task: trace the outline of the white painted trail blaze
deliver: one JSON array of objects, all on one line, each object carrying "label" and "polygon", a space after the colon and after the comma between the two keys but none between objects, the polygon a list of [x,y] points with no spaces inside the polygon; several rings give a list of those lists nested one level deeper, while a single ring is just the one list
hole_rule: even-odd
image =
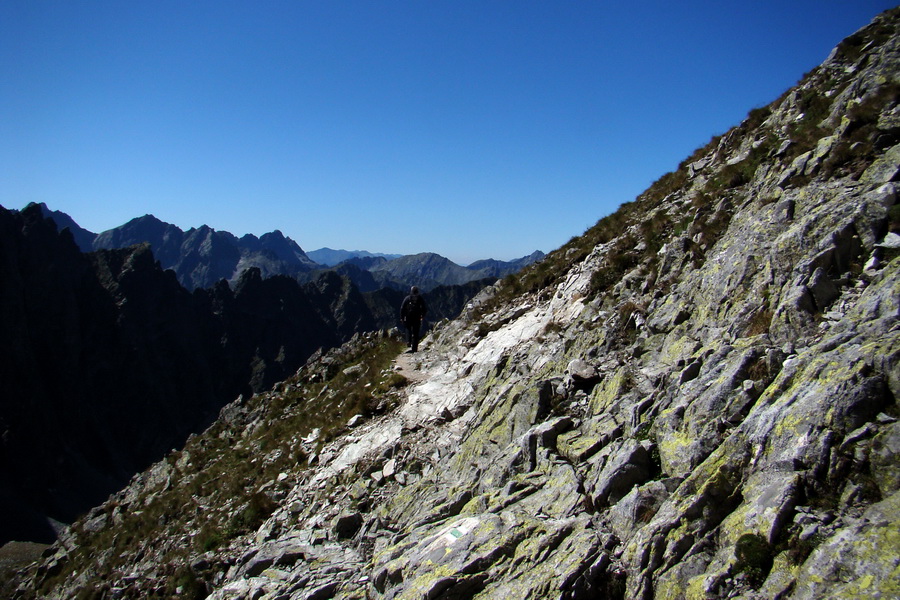
[{"label": "white painted trail blaze", "polygon": [[437,550],[442,550],[453,545],[468,534],[477,527],[481,520],[475,517],[466,517],[461,519],[457,520],[446,526],[439,532],[434,540],[423,550],[422,554],[426,556]]}]

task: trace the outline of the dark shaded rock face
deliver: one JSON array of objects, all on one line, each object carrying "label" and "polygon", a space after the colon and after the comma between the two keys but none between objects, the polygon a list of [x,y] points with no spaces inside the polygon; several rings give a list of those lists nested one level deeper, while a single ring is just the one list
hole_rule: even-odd
[{"label": "dark shaded rock face", "polygon": [[147,246],[82,255],[67,232],[62,234],[34,208],[20,213],[0,212],[0,256],[2,288],[0,295],[0,385],[2,432],[0,483],[9,510],[0,523],[0,538],[46,539],[52,533],[32,519],[18,518],[24,509],[65,521],[73,519],[216,414],[218,407],[238,390],[221,376],[226,351],[215,340],[217,324],[177,282],[173,273],[160,270]]},{"label": "dark shaded rock face", "polygon": [[[221,406],[239,394],[259,391],[293,373],[317,348],[337,345],[357,328],[374,325],[360,294],[344,287],[334,292],[326,285],[303,287],[286,276],[263,280],[258,269],[247,270],[232,290],[223,282],[210,289],[190,293],[181,286],[172,271],[162,271],[148,244],[82,255],[68,231],[60,233],[35,205],[19,213],[0,210],[0,457],[0,541],[12,539],[49,540],[55,535],[42,516],[68,522],[122,486],[131,476],[213,420]],[[337,288],[345,281],[335,276]]]},{"label": "dark shaded rock face", "polygon": [[[117,460],[128,460],[123,456],[114,458],[108,454],[107,441],[119,432],[97,431],[95,419],[100,414],[114,412],[111,404],[95,412],[84,410],[84,403],[89,397],[102,394],[114,370],[130,361],[126,353],[111,354],[106,343],[116,330],[117,307],[94,273],[91,262],[78,251],[70,235],[60,235],[42,219],[38,211],[29,210],[17,215],[4,211],[0,215],[0,279],[4,283],[0,289],[0,339],[0,395],[2,399],[2,494],[11,509],[29,506],[63,519],[73,516],[64,504],[82,504],[95,499],[88,490],[96,486],[107,488],[112,485]],[[21,526],[32,527],[31,519],[24,523],[15,509],[3,521],[3,537],[22,535]],[[105,465],[102,469],[84,468],[87,460]],[[83,449],[76,453],[67,450],[75,445]]]}]

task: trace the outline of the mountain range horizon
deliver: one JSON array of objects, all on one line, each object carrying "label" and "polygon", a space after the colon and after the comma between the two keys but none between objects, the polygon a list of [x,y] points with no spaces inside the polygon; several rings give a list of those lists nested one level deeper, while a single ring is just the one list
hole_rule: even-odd
[{"label": "mountain range horizon", "polygon": [[[228,233],[240,239],[262,238],[273,234],[299,246],[297,242],[277,228],[258,236],[252,233],[236,234],[225,229],[217,229],[206,224],[186,229],[162,219],[150,212],[138,217],[133,218],[119,226],[98,232],[92,231],[82,226],[68,213],[51,208],[46,202],[29,202],[40,206],[45,216],[53,219],[60,229],[69,228],[82,251],[93,251],[92,244],[94,239],[109,232],[119,230],[136,222],[150,220],[162,225],[175,227],[186,232],[205,230]],[[497,259],[496,257],[486,257],[474,260],[459,260],[434,252],[426,251],[409,254],[391,253],[361,249],[348,250],[343,248],[333,248],[329,246],[324,246],[315,250],[304,250],[304,254],[317,264],[331,268],[349,259],[378,257],[389,260],[421,254],[434,254],[441,256],[462,267],[468,267],[484,261],[515,262],[527,257],[518,257],[508,260]],[[529,257],[539,252],[542,257],[543,251],[535,250]]]},{"label": "mountain range horizon", "polygon": [[83,228],[68,214],[50,209],[45,203],[34,204],[45,217],[51,219],[60,231],[68,229],[81,252],[118,249],[147,243],[163,269],[173,270],[181,284],[189,290],[213,287],[222,279],[235,286],[246,270],[258,267],[262,278],[285,274],[301,283],[310,282],[322,271],[334,270],[351,281],[363,292],[387,288],[403,291],[415,285],[426,292],[443,285],[462,285],[481,280],[498,279],[515,272],[543,257],[544,253],[538,250],[529,255],[510,261],[484,259],[462,266],[437,253],[429,252],[407,255],[389,254],[359,250],[350,251],[325,248],[307,252],[295,241],[277,229],[258,236],[248,233],[240,236],[204,225],[184,230],[151,214],[136,217],[117,227],[98,233]]}]

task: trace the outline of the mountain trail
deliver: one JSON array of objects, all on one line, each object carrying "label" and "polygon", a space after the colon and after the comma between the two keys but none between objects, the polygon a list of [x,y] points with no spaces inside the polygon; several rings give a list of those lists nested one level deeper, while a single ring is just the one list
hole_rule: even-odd
[{"label": "mountain trail", "polygon": [[425,365],[429,362],[429,353],[425,350],[421,350],[415,353],[406,351],[398,356],[394,361],[393,366],[393,370],[403,376],[412,384],[419,383],[427,380],[429,376],[425,369]]}]

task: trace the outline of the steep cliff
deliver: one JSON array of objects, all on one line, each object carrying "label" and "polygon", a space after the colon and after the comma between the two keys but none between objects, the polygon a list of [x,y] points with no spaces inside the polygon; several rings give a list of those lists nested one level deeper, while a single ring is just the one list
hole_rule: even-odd
[{"label": "steep cliff", "polygon": [[0,492],[6,509],[0,524],[0,540],[53,538],[43,515],[68,522],[126,482],[135,471],[143,469],[214,418],[220,406],[239,391],[224,380],[216,345],[206,343],[212,320],[201,315],[191,297],[170,274],[158,268],[147,246],[82,255],[68,231],[59,234],[35,204],[19,214],[0,209],[0,289],[0,382],[2,437],[0,441]]},{"label": "steep cliff", "polygon": [[14,597],[93,597],[292,598],[788,598],[897,597],[900,494],[900,269],[896,196],[900,166],[900,10],[892,10],[840,44],[824,64],[767,108],[754,110],[740,126],[709,143],[631,203],[527,270],[492,287],[462,317],[433,332],[423,353],[387,361],[399,349],[391,339],[371,335],[313,360],[275,391],[226,406],[216,424],[79,521],[40,564],[22,573]]}]

